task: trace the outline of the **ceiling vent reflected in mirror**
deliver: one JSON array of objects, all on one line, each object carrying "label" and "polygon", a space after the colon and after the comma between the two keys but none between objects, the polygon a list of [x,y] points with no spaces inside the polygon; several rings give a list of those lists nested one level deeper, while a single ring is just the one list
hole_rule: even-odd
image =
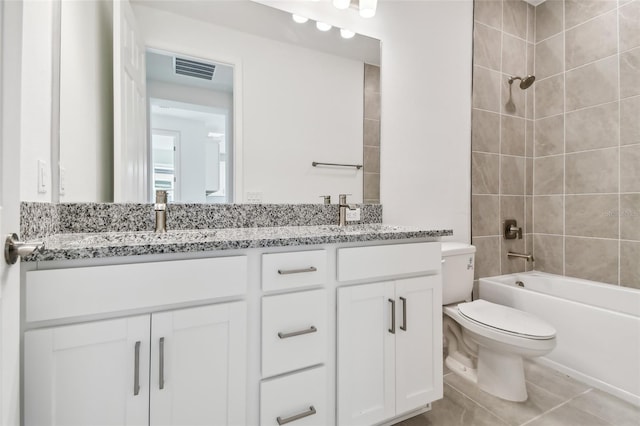
[{"label": "ceiling vent reflected in mirror", "polygon": [[175,74],[212,81],[213,77],[216,68],[217,67],[213,64],[175,57],[174,64]]}]

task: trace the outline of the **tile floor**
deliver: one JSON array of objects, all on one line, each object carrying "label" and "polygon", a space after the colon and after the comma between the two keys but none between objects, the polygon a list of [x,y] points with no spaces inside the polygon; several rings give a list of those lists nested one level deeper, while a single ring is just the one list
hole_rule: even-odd
[{"label": "tile floor", "polygon": [[640,426],[640,408],[575,380],[565,375],[535,363],[527,362],[525,368],[529,398],[526,402],[520,403],[509,402],[492,396],[480,390],[474,385],[445,369],[444,384],[444,398],[434,403],[431,411],[399,423],[395,426],[524,426]]}]

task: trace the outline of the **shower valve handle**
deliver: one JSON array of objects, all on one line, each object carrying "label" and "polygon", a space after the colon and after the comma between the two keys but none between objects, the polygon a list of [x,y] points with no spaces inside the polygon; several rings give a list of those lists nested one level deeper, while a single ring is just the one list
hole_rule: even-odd
[{"label": "shower valve handle", "polygon": [[510,220],[505,220],[504,225],[504,239],[522,239],[522,228],[517,226],[517,221],[509,219]]}]

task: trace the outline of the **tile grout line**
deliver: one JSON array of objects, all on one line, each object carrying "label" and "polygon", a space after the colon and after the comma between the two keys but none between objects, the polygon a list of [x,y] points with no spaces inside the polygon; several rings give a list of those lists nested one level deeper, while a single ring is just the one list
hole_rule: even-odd
[{"label": "tile grout line", "polygon": [[[586,153],[601,151],[606,150],[619,149],[619,146],[614,146],[605,147],[589,149],[568,152],[556,154],[552,154],[536,157],[533,158],[540,159],[558,157],[565,155],[572,155]],[[640,144],[633,144],[627,146],[635,146]],[[487,153],[490,154],[492,153]]]},{"label": "tile grout line", "polygon": [[621,179],[621,162],[622,152],[620,147],[621,145],[621,124],[622,120],[621,115],[622,112],[621,107],[621,93],[620,60],[622,53],[620,52],[621,48],[620,39],[620,4],[618,3],[616,22],[617,30],[617,48],[618,54],[617,67],[618,67],[617,71],[618,111],[618,130],[617,134],[618,138],[618,213],[618,251],[617,280],[618,286],[622,286],[621,275],[621,257],[622,253],[621,214]]},{"label": "tile grout line", "polygon": [[[496,114],[503,114],[499,111],[496,111],[485,109],[486,108],[473,107],[472,109],[484,112]],[[534,121],[534,119],[533,118],[529,118],[512,115],[509,115],[510,118],[529,121]],[[629,97],[629,98],[636,97],[640,97],[640,95],[634,95]],[[494,72],[501,73],[498,71],[488,70]],[[477,67],[481,68],[483,67],[479,66]]]},{"label": "tile grout line", "polygon": [[567,105],[567,98],[566,77],[567,73],[566,66],[566,30],[565,26],[566,16],[566,1],[563,0],[562,5],[562,34],[563,48],[562,52],[563,86],[563,189],[562,212],[563,216],[562,243],[562,275],[566,275],[566,184],[567,180],[566,178],[567,172],[566,168],[567,162],[566,147],[567,119],[566,121]]},{"label": "tile grout line", "polygon": [[[535,220],[536,205],[535,196],[535,186],[536,169],[535,165],[536,151],[536,122],[538,121],[537,112],[536,93],[537,95],[537,86],[535,84],[533,94],[533,120],[532,139],[533,137],[532,146],[532,183],[531,206],[531,216],[532,222],[530,231],[532,240],[531,244],[532,250],[531,254],[536,258],[535,243],[536,239]],[[538,9],[536,5],[534,8],[534,32],[533,36],[534,44],[534,72],[537,71],[536,39],[537,35],[537,13]],[[535,261],[533,261],[531,266],[532,271],[534,269]]]},{"label": "tile grout line", "polygon": [[506,424],[510,424],[507,420],[501,417],[501,416],[479,402],[475,400],[465,393],[464,391],[449,383],[445,383],[450,387],[458,392],[477,406],[483,409],[487,412],[494,416],[505,423]]},{"label": "tile grout line", "polygon": [[[584,24],[588,23],[597,19],[609,13],[613,13],[614,9],[619,15],[619,10],[633,1],[633,0],[626,3],[620,4],[619,3],[615,6],[605,11],[600,13],[577,24],[565,29],[565,31],[569,31],[574,29]],[[541,43],[555,37],[559,34],[559,32],[539,41],[535,41],[534,44]],[[563,20],[562,24],[564,29],[565,22],[565,18],[563,13]]]},{"label": "tile grout line", "polygon": [[[524,234],[524,253],[528,253],[528,246],[529,234],[525,231],[529,230],[528,215],[528,208],[531,207],[527,201],[527,191],[529,175],[529,161],[527,160],[528,144],[528,131],[527,129],[530,124],[525,121],[525,128],[524,139],[525,137],[524,151],[525,161],[524,166],[523,193],[525,194],[523,202],[524,226],[523,224]],[[529,58],[529,44],[526,45],[525,64],[527,74],[535,75],[535,44],[533,44],[533,57]],[[532,97],[531,105],[533,105],[535,89],[525,93],[525,117],[534,116],[534,111],[529,111],[530,105],[529,98]],[[528,4],[526,7],[526,24],[527,28],[525,36],[528,40],[531,29],[529,15],[532,13]],[[526,272],[528,268],[528,263],[523,261],[521,262],[524,266],[522,271]],[[536,126],[532,125],[532,133]],[[533,161],[531,161],[531,167],[533,167]],[[530,62],[531,60],[531,68],[529,68]]]},{"label": "tile grout line", "polygon": [[[502,146],[503,142],[502,127],[503,114],[502,113],[502,91],[504,90],[504,86],[501,81],[500,85],[499,100],[499,104],[498,108],[500,121],[499,126],[499,155],[500,153],[498,168],[498,195],[499,193],[498,202],[498,215],[497,219],[498,223],[498,232],[500,233],[502,218],[502,176],[503,172],[502,165]],[[503,76],[504,38],[504,2],[501,2],[501,16],[500,53],[500,77],[502,80]],[[498,252],[498,262],[500,274],[502,274],[502,239],[499,237]]]},{"label": "tile grout line", "polygon": [[539,419],[557,409],[565,405],[566,405],[575,399],[592,391],[594,389],[590,388],[574,396],[555,406],[533,418],[519,425],[520,426],[524,426],[531,423],[532,422]]}]

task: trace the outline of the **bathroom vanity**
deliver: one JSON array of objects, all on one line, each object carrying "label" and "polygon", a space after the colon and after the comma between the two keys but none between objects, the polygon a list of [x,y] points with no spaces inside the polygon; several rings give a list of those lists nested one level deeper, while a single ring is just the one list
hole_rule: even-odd
[{"label": "bathroom vanity", "polygon": [[439,237],[452,233],[372,224],[348,227],[322,226],[178,231],[171,233],[69,234],[50,237],[48,249],[23,262],[24,397],[23,424],[100,424],[319,425],[389,425],[429,408],[429,403],[442,397],[441,259]]}]

